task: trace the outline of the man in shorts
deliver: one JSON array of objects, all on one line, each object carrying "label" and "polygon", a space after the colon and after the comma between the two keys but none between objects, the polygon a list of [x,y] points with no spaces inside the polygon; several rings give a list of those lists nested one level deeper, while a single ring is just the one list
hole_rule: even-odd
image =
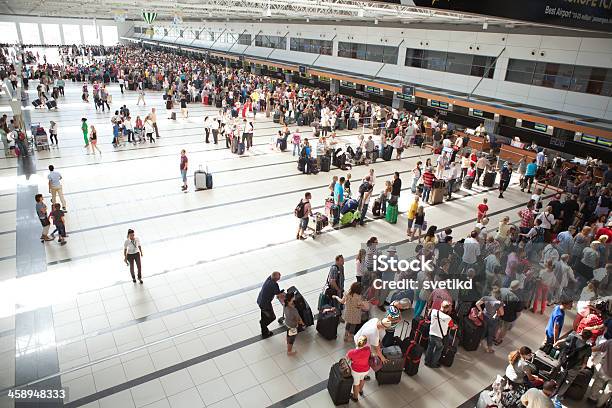
[{"label": "man in shorts", "polygon": [[181,149],[180,164],[180,169],[183,185],[181,189],[181,190],[186,192],[188,188],[187,181],[188,160],[185,149]]}]

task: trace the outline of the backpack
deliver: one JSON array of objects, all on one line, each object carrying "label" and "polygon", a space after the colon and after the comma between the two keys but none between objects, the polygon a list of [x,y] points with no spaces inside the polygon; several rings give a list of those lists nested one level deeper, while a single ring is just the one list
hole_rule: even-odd
[{"label": "backpack", "polygon": [[535,243],[543,243],[544,241],[544,239],[545,229],[541,227],[535,227],[536,233],[537,234],[533,237],[532,237],[530,242]]},{"label": "backpack", "polygon": [[360,195],[362,195],[366,192],[371,188],[370,184],[366,181],[365,181],[360,185],[358,190]]},{"label": "backpack", "polygon": [[581,364],[585,357],[590,356],[591,352],[591,348],[588,343],[581,347],[577,347],[576,343],[579,338],[574,335],[569,343],[563,351],[562,356],[559,358],[562,362],[562,366],[566,369],[570,369],[577,368]]},{"label": "backpack", "polygon": [[300,201],[294,210],[294,215],[298,218],[304,218],[305,208],[305,202],[302,200],[300,200]]}]

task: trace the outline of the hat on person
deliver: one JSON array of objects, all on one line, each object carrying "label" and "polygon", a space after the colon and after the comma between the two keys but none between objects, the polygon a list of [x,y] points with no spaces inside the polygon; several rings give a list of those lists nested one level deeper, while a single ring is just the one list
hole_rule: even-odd
[{"label": "hat on person", "polygon": [[389,318],[385,317],[380,321],[382,325],[386,328],[390,328],[392,324],[391,320]]},{"label": "hat on person", "polygon": [[398,308],[392,305],[391,307],[390,305],[387,311],[387,317],[391,318],[392,319],[398,318],[400,316],[400,312]]},{"label": "hat on person", "polygon": [[520,281],[518,280],[513,280],[510,284],[510,289],[518,289],[520,286]]}]

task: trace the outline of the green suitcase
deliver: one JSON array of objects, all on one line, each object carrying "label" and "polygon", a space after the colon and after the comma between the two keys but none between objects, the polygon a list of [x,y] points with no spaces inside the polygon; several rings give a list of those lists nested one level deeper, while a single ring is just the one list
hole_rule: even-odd
[{"label": "green suitcase", "polygon": [[389,223],[393,224],[397,223],[398,215],[398,206],[389,204],[386,209],[385,218]]}]

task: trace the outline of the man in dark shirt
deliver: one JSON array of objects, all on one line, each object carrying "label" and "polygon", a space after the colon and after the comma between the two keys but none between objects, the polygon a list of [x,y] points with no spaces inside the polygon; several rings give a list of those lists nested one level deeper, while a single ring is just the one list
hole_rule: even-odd
[{"label": "man in dark shirt", "polygon": [[396,205],[398,201],[401,191],[401,187],[402,183],[401,181],[399,172],[395,172],[394,175],[394,179],[392,183],[391,199],[390,202],[391,204]]},{"label": "man in dark shirt", "polygon": [[260,324],[263,338],[270,337],[273,333],[266,327],[275,320],[276,316],[272,306],[272,302],[275,296],[282,302],[284,298],[284,293],[280,289],[278,283],[281,277],[280,272],[273,272],[266,280],[262,286],[257,299],[257,303],[261,312]]},{"label": "man in dark shirt", "polygon": [[563,226],[562,230],[567,230],[568,227],[573,224],[576,212],[578,211],[579,207],[577,200],[577,195],[574,194],[567,200],[563,204],[562,210]]},{"label": "man in dark shirt", "polygon": [[552,207],[552,215],[553,213],[555,219],[557,219],[561,218],[561,213],[563,209],[563,203],[561,203],[560,198],[561,200],[561,196],[560,194],[556,194],[553,199],[549,202],[549,206]]}]

